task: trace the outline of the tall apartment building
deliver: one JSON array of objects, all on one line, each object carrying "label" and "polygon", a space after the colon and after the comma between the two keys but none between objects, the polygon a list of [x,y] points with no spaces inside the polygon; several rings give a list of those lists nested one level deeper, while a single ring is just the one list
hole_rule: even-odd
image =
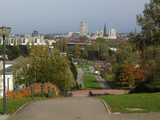
[{"label": "tall apartment building", "polygon": [[88,28],[88,22],[86,21],[81,21],[80,24],[80,35],[83,36],[87,36],[89,31]]}]

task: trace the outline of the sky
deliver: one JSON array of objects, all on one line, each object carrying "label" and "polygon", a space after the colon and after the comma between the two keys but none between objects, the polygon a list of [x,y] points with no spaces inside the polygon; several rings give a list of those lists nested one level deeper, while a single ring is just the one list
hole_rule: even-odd
[{"label": "sky", "polygon": [[150,0],[0,0],[0,26],[4,25],[12,27],[12,31],[15,33],[31,33],[33,30],[37,30],[42,33],[51,33],[70,32],[74,32],[79,31],[79,25],[81,20],[87,20],[89,25],[89,31],[93,32],[99,30],[103,28],[104,24],[107,24],[108,28],[114,28],[118,30],[116,31],[123,32],[130,32],[134,30],[137,25],[136,20],[136,15],[141,14],[144,8],[144,4]]}]

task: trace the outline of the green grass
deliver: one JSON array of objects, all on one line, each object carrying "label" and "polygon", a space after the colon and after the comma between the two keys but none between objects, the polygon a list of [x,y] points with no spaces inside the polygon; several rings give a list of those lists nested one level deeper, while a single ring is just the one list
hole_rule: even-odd
[{"label": "green grass", "polygon": [[[12,99],[8,99],[7,102],[7,113],[10,113],[8,114],[13,113],[19,108],[23,105],[32,101],[31,97],[22,97],[24,98]],[[0,100],[0,113],[3,113],[2,104],[3,106],[2,101],[2,100]],[[42,100],[46,98],[39,97],[35,97],[34,100]]]},{"label": "green grass", "polygon": [[98,83],[94,74],[95,73],[91,73],[90,68],[90,67],[92,63],[93,62],[90,62],[86,63],[81,64],[80,68],[81,67],[83,69],[84,73],[83,79],[84,83],[84,88],[89,89],[96,89],[101,88],[99,83]]},{"label": "green grass", "polygon": [[105,74],[104,77],[105,80],[108,81],[113,81],[114,79],[114,75],[112,74]]},{"label": "green grass", "polygon": [[107,82],[111,88],[116,89],[128,89],[129,85],[125,83],[121,83],[121,82],[115,80],[114,78],[114,74],[104,74],[103,77]]},{"label": "green grass", "polygon": [[100,88],[100,86],[98,82],[96,80],[95,75],[94,75],[91,73],[85,73],[84,76],[84,84],[85,88],[91,88],[95,89]]},{"label": "green grass", "polygon": [[89,69],[90,65],[86,64],[82,64],[80,67],[85,71],[83,72],[90,72]]},{"label": "green grass", "polygon": [[[30,102],[31,100],[31,98],[29,97],[24,97],[26,98],[12,99],[8,99],[7,102],[7,113],[13,113],[14,112],[20,107],[26,103]],[[2,104],[3,106],[2,101],[2,100],[0,100],[0,113],[3,113]]]},{"label": "green grass", "polygon": [[122,112],[127,113],[138,112],[136,113],[141,112],[160,112],[160,93],[157,93],[153,94],[133,94],[125,95],[111,96],[111,95],[100,97],[103,99],[110,105],[112,112]]}]

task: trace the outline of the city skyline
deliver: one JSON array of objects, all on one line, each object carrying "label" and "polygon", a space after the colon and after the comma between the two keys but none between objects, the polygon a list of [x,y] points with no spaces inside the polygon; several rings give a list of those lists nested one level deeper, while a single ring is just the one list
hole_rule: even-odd
[{"label": "city skyline", "polygon": [[[141,13],[144,8],[144,4],[150,0],[134,0],[130,1],[126,0],[97,0],[90,2],[90,0],[83,0],[79,1],[71,0],[66,1],[64,0],[47,0],[43,1],[33,0],[35,1],[27,0],[28,1],[22,0],[15,0],[13,1],[7,0],[1,2],[0,13],[1,18],[0,25],[6,25],[12,27],[13,33],[30,33],[34,30],[37,30],[42,33],[73,32],[79,32],[79,27],[80,21],[84,20],[88,20],[89,31],[94,32],[98,30],[103,29],[104,24],[107,24],[107,28],[114,28],[118,30],[116,31],[123,32],[129,32],[133,31],[136,26],[136,15]],[[7,9],[7,11],[4,10]]]}]

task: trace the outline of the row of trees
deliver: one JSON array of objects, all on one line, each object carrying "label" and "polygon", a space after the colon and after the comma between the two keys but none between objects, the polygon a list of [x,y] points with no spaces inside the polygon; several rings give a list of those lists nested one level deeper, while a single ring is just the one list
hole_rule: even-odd
[{"label": "row of trees", "polygon": [[[6,53],[8,57],[9,60],[13,60],[20,56],[24,56],[28,55],[28,49],[29,51],[28,46],[6,46]],[[3,52],[3,47],[4,46],[0,45],[0,53],[2,56]]]},{"label": "row of trees", "polygon": [[133,33],[129,35],[130,39],[129,41],[121,42],[118,46],[114,43],[112,43],[112,45],[107,43],[109,47],[113,47],[114,44],[118,51],[114,53],[110,51],[106,54],[105,50],[107,47],[102,40],[99,39],[99,43],[95,45],[100,47],[98,47],[99,55],[104,57],[105,59],[109,58],[112,64],[114,76],[114,80],[118,82],[127,82],[130,87],[132,88],[139,85],[144,84],[148,86],[146,87],[156,88],[160,88],[160,13],[160,1],[158,0],[150,0],[150,3],[146,4],[142,15],[138,15],[137,17],[137,21],[138,23],[141,27],[141,32],[139,33]]}]

